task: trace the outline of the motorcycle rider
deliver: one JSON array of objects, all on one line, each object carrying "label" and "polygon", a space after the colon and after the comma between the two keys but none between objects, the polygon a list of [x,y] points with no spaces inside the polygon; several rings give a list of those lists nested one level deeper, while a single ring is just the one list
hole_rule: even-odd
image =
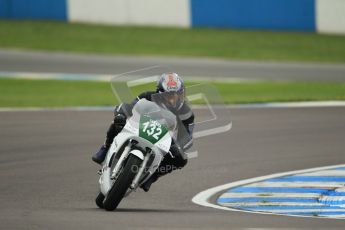
[{"label": "motorcycle rider", "polygon": [[[150,101],[152,100],[152,95],[159,93],[164,93],[165,100],[164,101],[164,107],[176,115],[182,123],[187,133],[187,137],[179,138],[184,140],[180,142],[176,143],[173,142],[169,151],[171,155],[167,154],[161,163],[160,167],[157,170],[141,187],[147,192],[150,188],[151,184],[156,181],[160,177],[177,169],[183,168],[187,163],[187,159],[184,159],[183,154],[184,150],[188,149],[192,144],[192,138],[194,123],[194,115],[191,109],[185,101],[185,88],[184,83],[177,73],[163,73],[157,83],[156,91],[149,91],[141,93],[137,98],[133,100],[131,106],[134,106],[139,100],[144,98]],[[105,141],[99,150],[92,156],[92,160],[99,164],[103,162],[114,138],[122,129],[126,123],[126,121],[128,114],[128,105],[122,104],[115,107],[114,114],[114,118],[107,132]]]}]

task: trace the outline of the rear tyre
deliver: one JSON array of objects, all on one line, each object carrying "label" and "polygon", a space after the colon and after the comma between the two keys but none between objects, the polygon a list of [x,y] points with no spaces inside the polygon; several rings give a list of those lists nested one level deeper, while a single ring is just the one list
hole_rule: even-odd
[{"label": "rear tyre", "polygon": [[98,207],[102,209],[104,208],[103,203],[105,196],[100,192],[97,197],[96,196],[95,202]]},{"label": "rear tyre", "polygon": [[109,191],[103,203],[103,205],[104,209],[108,211],[112,211],[116,209],[120,202],[123,198],[127,190],[131,184],[137,172],[132,169],[137,169],[140,167],[142,160],[138,158],[138,157],[131,154],[132,155],[129,155],[128,159],[121,173]]}]

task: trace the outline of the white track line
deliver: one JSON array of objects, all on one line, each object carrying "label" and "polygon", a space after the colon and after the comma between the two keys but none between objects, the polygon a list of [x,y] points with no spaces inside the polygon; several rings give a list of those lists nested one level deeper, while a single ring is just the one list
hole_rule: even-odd
[{"label": "white track line", "polygon": [[220,202],[218,203],[225,207],[234,207],[239,206],[237,207],[254,206],[302,206],[300,207],[310,206],[311,208],[314,206],[320,206],[320,203],[316,202],[312,203],[308,203],[292,202],[269,202],[265,203],[261,202],[240,202],[230,203],[228,202],[224,203]]},{"label": "white track line", "polygon": [[326,217],[328,218],[333,219],[339,219],[337,218],[342,219],[344,219],[345,215],[334,215],[330,217]]},{"label": "white track line", "polygon": [[342,177],[342,176],[345,177],[345,170],[326,170],[324,171],[310,173],[302,174],[298,175],[300,176],[327,176]]},{"label": "white track line", "polygon": [[345,183],[343,182],[260,182],[256,183],[250,184],[250,187],[278,187],[295,188],[293,187],[301,188],[305,187],[312,188],[328,188],[326,189],[333,188],[340,188],[345,186]]},{"label": "white track line", "polygon": [[58,107],[50,107],[52,108],[46,107],[47,108],[41,107],[36,107],[16,108],[0,108],[0,112],[45,112],[64,111],[113,111],[115,107],[116,106],[87,106],[83,107],[66,107],[62,108]]},{"label": "white track line", "polygon": [[[229,189],[240,186],[261,181],[290,175],[306,173],[310,173],[315,171],[328,170],[341,167],[345,167],[345,163],[341,165],[337,165],[322,167],[308,169],[292,171],[264,176],[243,180],[230,183],[211,188],[208,189],[199,193],[192,198],[192,202],[199,205],[212,208],[230,211],[238,211],[251,213],[255,213],[271,215],[283,215],[281,214],[252,211],[242,210],[221,206],[213,203],[209,200],[216,194]],[[291,216],[302,217],[297,215],[289,215]],[[337,218],[335,215],[331,218]],[[315,218],[321,218],[319,217],[312,217]],[[338,218],[343,217],[342,215]],[[328,218],[330,217],[325,217]]]},{"label": "white track line", "polygon": [[[252,104],[225,105],[228,109],[255,109],[260,108],[258,109],[273,108],[305,108],[328,107],[345,107],[345,101],[321,101],[317,102],[306,102],[284,103],[274,103]],[[15,108],[0,108],[0,112],[18,112],[35,111],[33,112],[40,111],[106,111],[113,110],[115,106],[82,106],[80,107],[53,107],[52,108],[46,107],[37,107]],[[193,109],[199,110],[200,109],[209,109],[205,106],[193,106]]]},{"label": "white track line", "polygon": [[[295,108],[304,108],[323,107],[341,107],[345,106],[345,101],[310,101],[302,102],[304,101],[300,102],[294,102],[274,103],[254,104],[250,104],[249,103],[248,108]],[[246,107],[246,105],[238,105],[241,107]]]},{"label": "white track line", "polygon": [[343,212],[344,210],[345,209],[330,208],[328,209],[293,209],[289,210],[283,209],[279,210],[279,209],[272,210],[262,209],[257,209],[257,211],[262,212],[266,212],[268,211],[274,213],[286,213],[297,212],[304,213],[321,212]]},{"label": "white track line", "polygon": [[273,198],[271,197],[276,198],[317,198],[321,195],[318,193],[264,193],[266,192],[258,193],[254,193],[242,192],[238,193],[228,192],[220,196],[220,198]]}]

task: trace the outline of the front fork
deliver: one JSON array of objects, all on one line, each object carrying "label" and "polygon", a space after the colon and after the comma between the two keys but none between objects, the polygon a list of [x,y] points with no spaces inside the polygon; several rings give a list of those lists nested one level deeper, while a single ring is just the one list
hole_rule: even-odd
[{"label": "front fork", "polygon": [[115,180],[117,176],[123,161],[127,158],[131,149],[132,145],[131,141],[125,148],[119,159],[116,164],[113,170],[112,169],[112,173],[110,178],[113,180],[114,178]]},{"label": "front fork", "polygon": [[[125,159],[129,156],[133,144],[131,140],[130,143],[126,146],[117,163],[112,171],[112,173],[110,177],[113,180],[117,178],[117,176],[119,173],[120,168]],[[143,174],[151,155],[151,150],[145,152],[145,155],[142,163],[138,170],[138,171],[130,187],[130,189],[134,189],[138,186],[139,182],[140,179]]]},{"label": "front fork", "polygon": [[146,153],[143,161],[141,165],[138,170],[138,172],[133,180],[132,185],[131,183],[130,189],[134,189],[137,188],[140,179],[143,174],[145,169],[146,169],[147,165],[148,162],[151,155],[151,152],[147,152],[149,153]]}]

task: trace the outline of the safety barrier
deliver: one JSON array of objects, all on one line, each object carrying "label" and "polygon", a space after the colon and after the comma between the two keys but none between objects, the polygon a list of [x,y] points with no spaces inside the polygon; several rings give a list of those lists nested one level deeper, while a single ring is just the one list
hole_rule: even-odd
[{"label": "safety barrier", "polygon": [[324,33],[345,33],[345,0],[163,0],[50,0],[0,0],[0,18],[15,19],[40,19],[63,20],[75,22],[122,25],[139,25],[162,26],[185,27],[204,27],[258,29],[277,30],[310,31],[316,31]]}]

